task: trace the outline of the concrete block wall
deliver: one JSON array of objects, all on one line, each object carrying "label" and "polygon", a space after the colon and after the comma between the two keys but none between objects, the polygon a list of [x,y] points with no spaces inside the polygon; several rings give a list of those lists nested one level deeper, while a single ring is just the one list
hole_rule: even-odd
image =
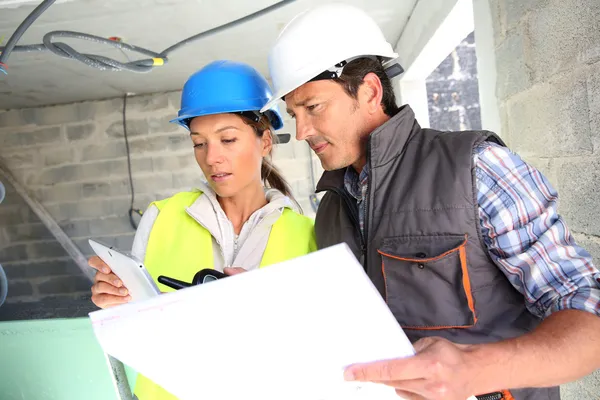
[{"label": "concrete block wall", "polygon": [[[559,211],[565,218],[576,240],[594,255],[596,265],[600,265],[600,219],[597,214],[600,209],[600,102],[600,3],[596,0],[490,0],[495,37],[497,73],[497,94],[500,105],[503,137],[513,149],[547,175],[551,182],[559,190]],[[600,391],[600,372],[581,381],[564,387],[563,399],[596,399]]]},{"label": "concrete block wall", "polygon": [[[130,202],[130,188],[127,169],[126,149],[123,131],[123,98],[31,109],[0,111],[0,156],[20,183],[25,185],[46,208],[85,255],[92,254],[86,239],[93,237],[126,249],[130,248],[134,233],[127,216]],[[50,299],[75,299],[88,297],[90,284],[34,214],[12,188],[8,187],[7,199],[0,207],[0,262],[5,268],[10,282],[8,303],[31,302],[46,302]],[[184,129],[168,122],[176,114],[179,104],[180,92],[127,98],[127,123],[135,197],[134,207],[144,210],[150,202],[193,187],[203,176],[194,158],[190,139]],[[277,146],[274,152],[274,160],[291,186],[306,215],[314,216],[308,197],[314,190],[310,177],[310,150],[306,144],[292,140],[289,144]],[[285,132],[295,134],[293,121],[286,119]],[[314,155],[315,179],[320,176],[321,168]]]}]

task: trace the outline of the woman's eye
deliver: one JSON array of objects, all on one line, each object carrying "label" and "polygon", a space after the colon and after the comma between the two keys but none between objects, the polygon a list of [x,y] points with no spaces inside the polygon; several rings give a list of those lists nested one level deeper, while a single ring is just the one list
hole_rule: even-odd
[{"label": "woman's eye", "polygon": [[204,147],[204,143],[194,143],[194,146],[192,147],[196,148],[200,148]]},{"label": "woman's eye", "polygon": [[230,144],[236,142],[237,139],[235,138],[231,139],[222,139],[222,142],[228,144]]}]

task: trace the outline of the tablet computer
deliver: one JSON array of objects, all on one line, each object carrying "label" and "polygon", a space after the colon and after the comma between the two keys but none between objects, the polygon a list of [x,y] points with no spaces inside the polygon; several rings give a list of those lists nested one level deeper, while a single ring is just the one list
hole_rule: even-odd
[{"label": "tablet computer", "polygon": [[146,269],[142,262],[130,253],[119,250],[93,239],[89,239],[89,243],[94,251],[111,269],[113,273],[119,277],[128,290],[133,302],[134,301],[144,300],[155,296],[161,293],[153,279]]}]

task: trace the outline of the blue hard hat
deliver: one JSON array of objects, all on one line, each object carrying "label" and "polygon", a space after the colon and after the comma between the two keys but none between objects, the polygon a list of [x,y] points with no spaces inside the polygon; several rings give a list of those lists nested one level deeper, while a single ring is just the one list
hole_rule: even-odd
[{"label": "blue hard hat", "polygon": [[[225,60],[213,61],[192,75],[186,82],[182,91],[181,108],[178,113],[178,117],[169,122],[176,123],[188,129],[191,119],[199,116],[223,113],[241,113],[252,118],[252,116],[260,117],[260,109],[273,98],[270,86],[264,77],[252,67],[243,63]],[[264,113],[268,118],[273,128],[277,130],[283,127],[283,120],[276,104]]]}]

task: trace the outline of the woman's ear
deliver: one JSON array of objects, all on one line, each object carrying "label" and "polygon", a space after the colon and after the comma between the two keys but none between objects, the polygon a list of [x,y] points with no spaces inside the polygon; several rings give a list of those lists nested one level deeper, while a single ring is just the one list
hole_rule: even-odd
[{"label": "woman's ear", "polygon": [[270,129],[268,129],[263,132],[262,138],[261,136],[262,153],[262,157],[266,157],[267,156],[271,153],[273,145],[273,137]]}]

